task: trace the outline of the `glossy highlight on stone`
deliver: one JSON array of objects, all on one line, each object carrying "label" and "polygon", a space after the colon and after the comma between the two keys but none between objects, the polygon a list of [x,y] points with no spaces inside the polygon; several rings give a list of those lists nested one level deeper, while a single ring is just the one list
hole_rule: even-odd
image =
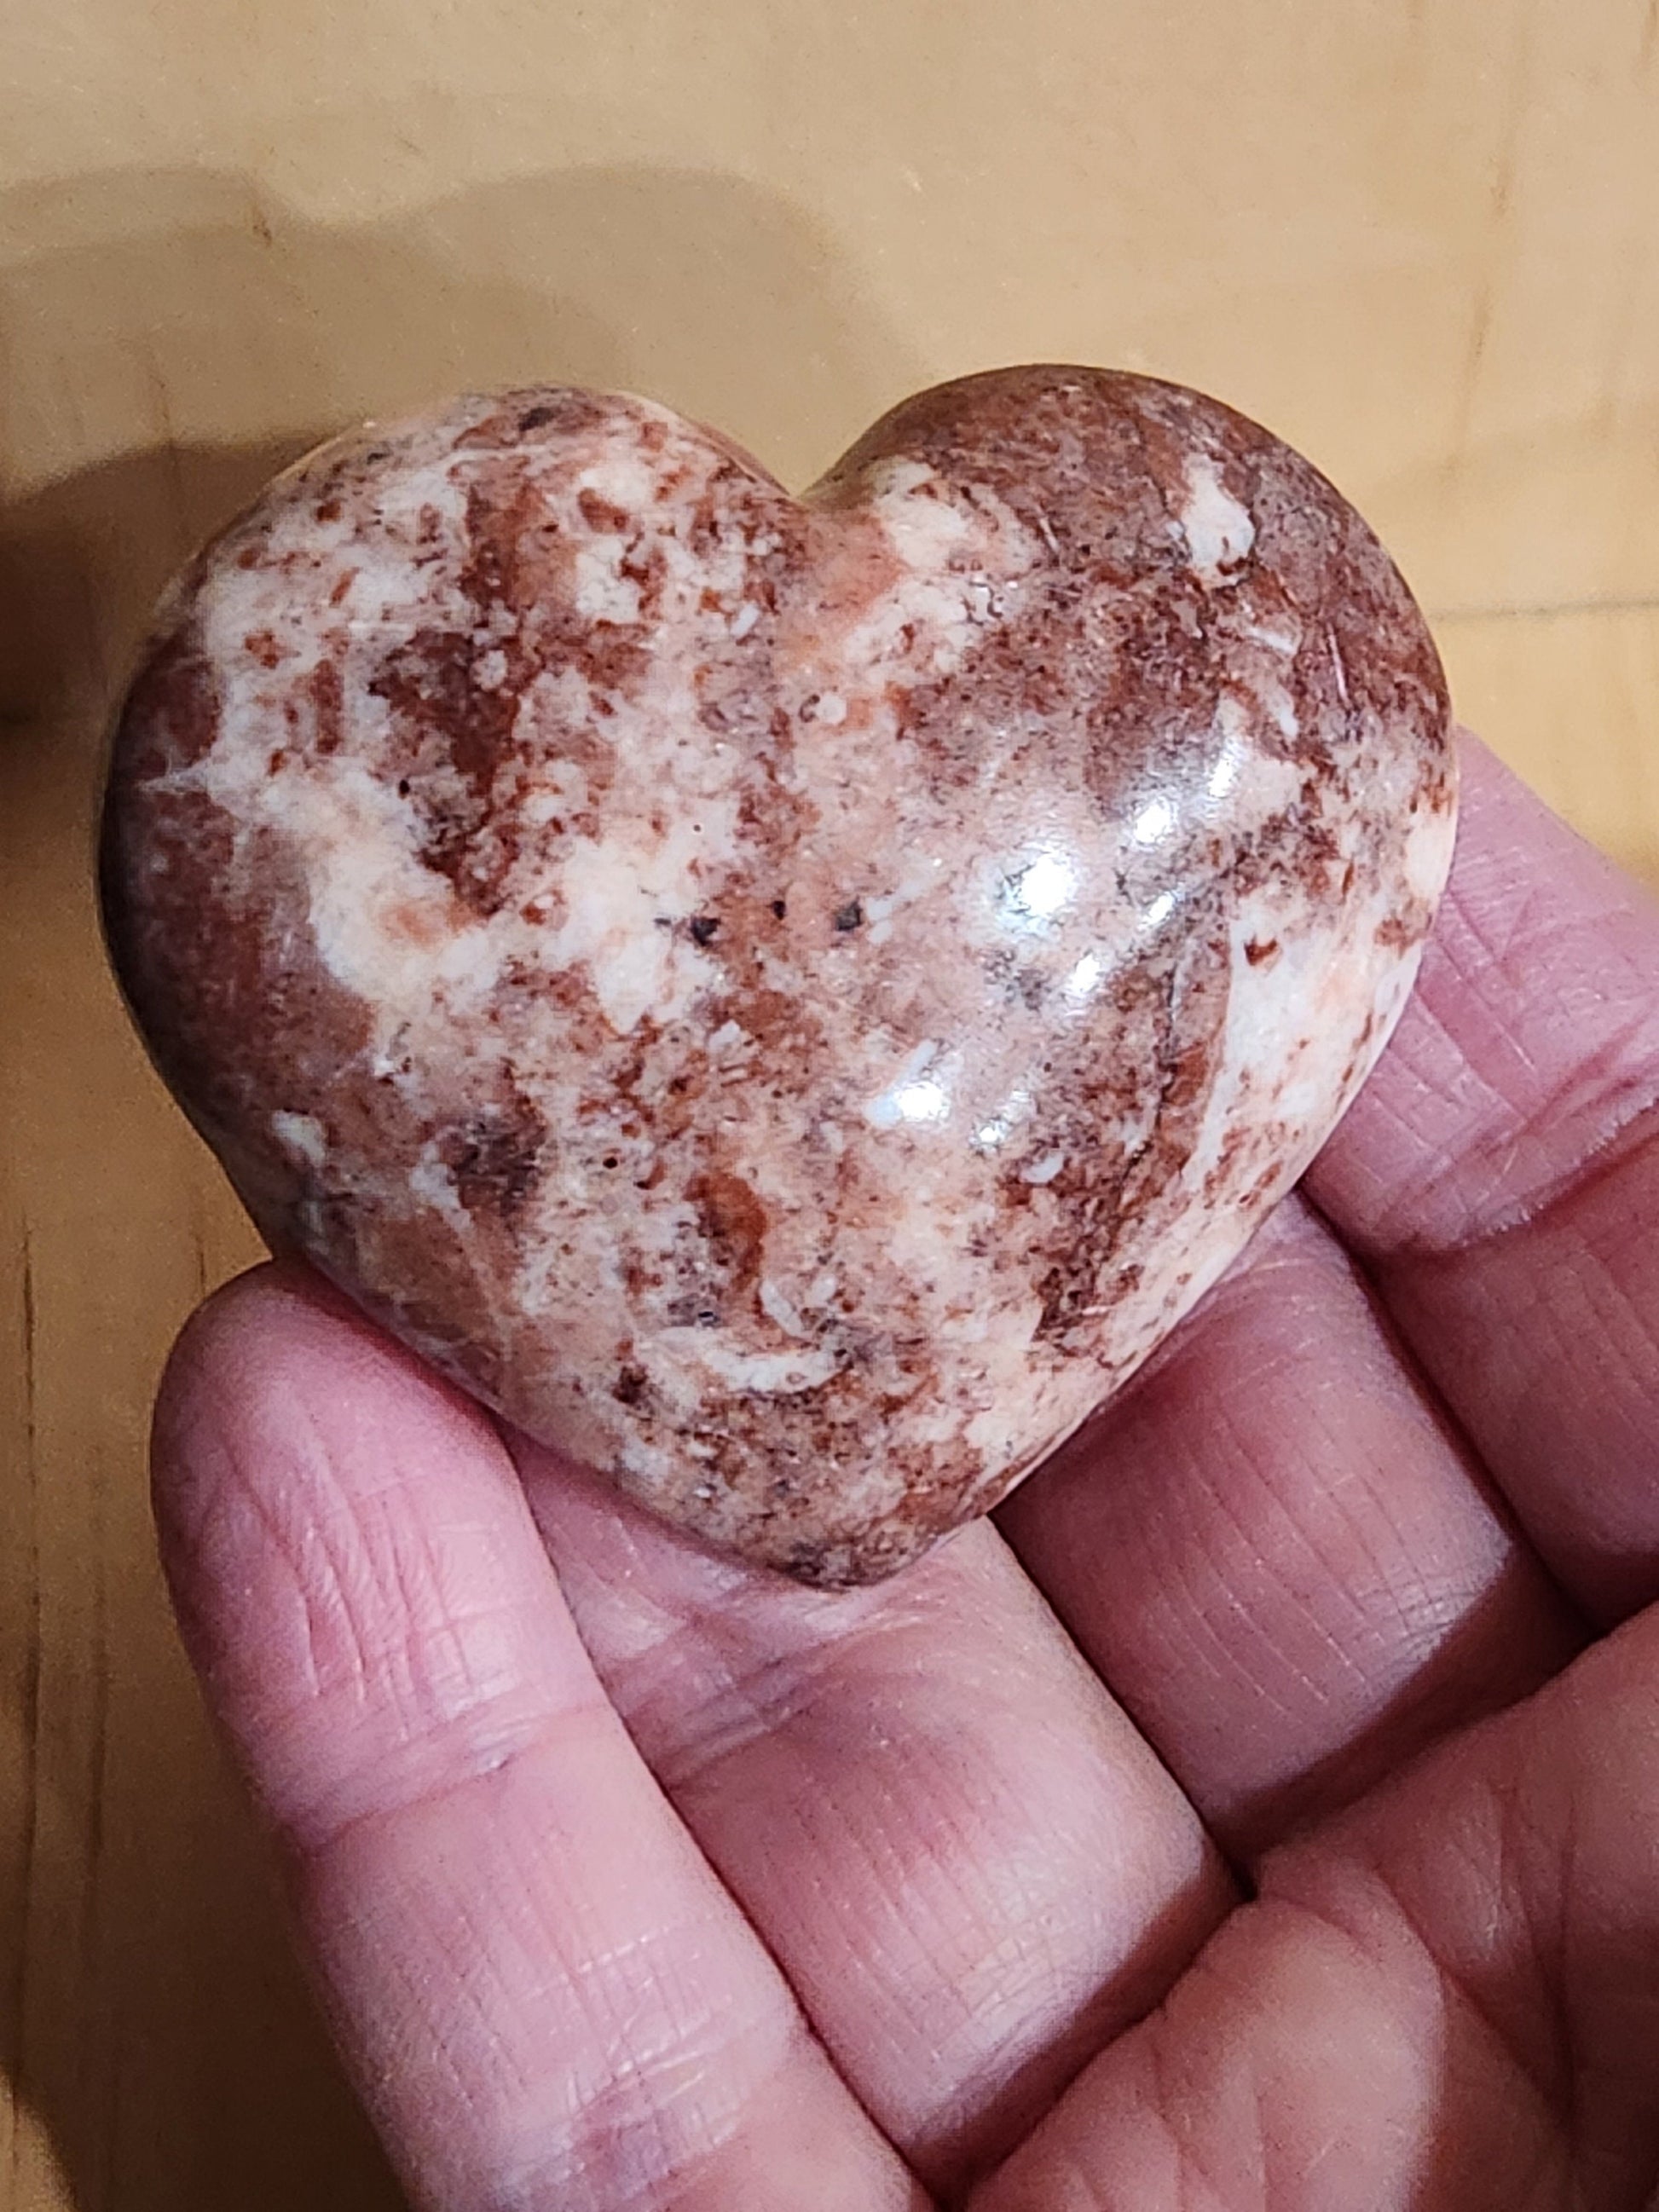
[{"label": "glossy highlight on stone", "polygon": [[102,884],[112,953],[157,1063],[272,1242],[299,1248],[384,1324],[498,1411],[710,1543],[819,1583],[878,1578],[998,1500],[1140,1364],[1299,1175],[1364,1078],[1401,1011],[1450,859],[1455,796],[1443,674],[1408,591],[1364,524],[1307,462],[1230,409],[1177,386],[1092,369],[1033,367],[966,379],[903,403],[799,500],[728,441],[645,400],[551,387],[463,400],[409,423],[355,432],[300,463],[197,561],[166,602],[118,725],[106,808]]}]

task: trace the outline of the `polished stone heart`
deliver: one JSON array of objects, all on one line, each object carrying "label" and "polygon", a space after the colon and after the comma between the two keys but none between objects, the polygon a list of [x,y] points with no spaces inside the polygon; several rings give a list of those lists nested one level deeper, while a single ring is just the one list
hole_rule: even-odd
[{"label": "polished stone heart", "polygon": [[408,424],[349,435],[295,468],[197,562],[167,604],[118,727],[105,827],[105,909],[119,974],[161,1069],[271,1239],[298,1247],[388,1328],[509,1418],[711,1542],[817,1583],[877,1578],[996,1501],[1150,1353],[1307,1164],[1364,1079],[1401,1008],[1450,855],[1455,802],[1445,690],[1434,649],[1402,580],[1365,526],[1311,467],[1259,428],[1189,391],[1096,370],[1027,368],[966,380],[902,404],[799,501],[726,441],[645,401],[551,388],[466,400]]}]

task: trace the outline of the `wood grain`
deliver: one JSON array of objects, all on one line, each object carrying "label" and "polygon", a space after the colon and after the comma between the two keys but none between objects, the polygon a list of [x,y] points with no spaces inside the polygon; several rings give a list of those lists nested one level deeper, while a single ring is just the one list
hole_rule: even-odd
[{"label": "wood grain", "polygon": [[151,1556],[142,1467],[148,1404],[166,1343],[194,1300],[257,1249],[131,1041],[102,966],[87,875],[102,715],[145,609],[171,566],[284,459],[337,423],[451,388],[538,374],[641,388],[726,426],[795,478],[811,473],[881,405],[925,380],[1003,360],[1077,357],[1156,369],[1221,392],[1304,447],[1370,513],[1436,615],[1462,711],[1587,833],[1659,884],[1659,42],[1651,0],[1286,0],[1269,11],[1208,0],[953,0],[826,9],[815,0],[351,1],[338,8],[0,0],[0,2204],[20,2212],[270,2212],[396,2203],[289,1965],[267,1864],[179,1656]]}]

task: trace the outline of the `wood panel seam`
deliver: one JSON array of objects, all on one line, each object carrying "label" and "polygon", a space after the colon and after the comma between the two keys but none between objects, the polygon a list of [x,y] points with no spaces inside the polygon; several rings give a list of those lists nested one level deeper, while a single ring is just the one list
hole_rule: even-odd
[{"label": "wood panel seam", "polygon": [[1432,623],[1547,620],[1619,616],[1659,611],[1659,593],[1638,596],[1538,603],[1519,603],[1486,606],[1431,606],[1425,609],[1425,617]]},{"label": "wood panel seam", "polygon": [[38,1483],[38,1312],[33,1235],[26,1218],[21,1233],[21,1300],[23,1345],[24,1475],[29,1496],[28,1621],[18,1718],[27,1802],[15,1912],[16,1947],[11,1978],[11,2013],[7,2057],[10,2075],[10,2137],[8,2159],[9,2200],[16,2203],[25,2131],[19,2122],[27,2078],[26,2012],[30,1960],[28,1935],[40,1830],[39,1716],[41,1663],[41,1603],[38,1516],[34,1506]]}]

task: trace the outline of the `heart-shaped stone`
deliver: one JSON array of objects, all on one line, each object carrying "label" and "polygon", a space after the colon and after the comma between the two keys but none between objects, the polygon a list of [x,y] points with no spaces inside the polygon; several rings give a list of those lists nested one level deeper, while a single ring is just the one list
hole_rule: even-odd
[{"label": "heart-shaped stone", "polygon": [[902,404],[799,501],[726,441],[645,401],[551,388],[467,400],[401,427],[356,433],[304,460],[198,560],[167,601],[118,725],[105,824],[105,910],[118,972],[161,1069],[270,1237],[300,1249],[387,1327],[508,1417],[707,1540],[818,1583],[879,1577],[999,1498],[1146,1357],[1300,1172],[1362,1082],[1401,1009],[1449,860],[1455,805],[1445,688],[1431,641],[1397,572],[1360,520],[1308,464],[1234,412],[1180,387],[1091,370],[1031,368],[964,380]]}]

